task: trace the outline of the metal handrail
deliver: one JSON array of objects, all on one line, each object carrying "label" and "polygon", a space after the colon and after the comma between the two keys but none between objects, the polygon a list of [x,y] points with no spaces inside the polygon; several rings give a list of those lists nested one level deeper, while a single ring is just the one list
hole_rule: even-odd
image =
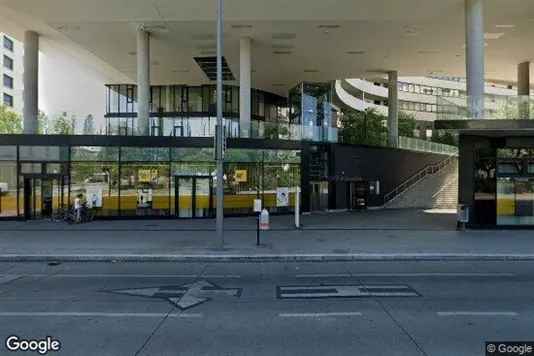
[{"label": "metal handrail", "polygon": [[437,192],[432,196],[433,199],[438,195],[441,193],[453,183],[458,180],[458,176],[456,176],[446,184]]},{"label": "metal handrail", "polygon": [[435,165],[431,165],[426,167],[405,181],[392,191],[384,196],[384,205],[388,204],[396,198],[419,182],[428,175],[437,173],[449,165],[452,161],[457,158],[454,156],[450,156]]}]

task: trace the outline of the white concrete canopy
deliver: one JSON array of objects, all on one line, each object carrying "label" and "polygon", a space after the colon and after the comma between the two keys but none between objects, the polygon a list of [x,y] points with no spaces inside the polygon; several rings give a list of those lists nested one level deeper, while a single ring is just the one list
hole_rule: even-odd
[{"label": "white concrete canopy", "polygon": [[[282,94],[300,81],[323,81],[341,78],[366,77],[395,70],[402,76],[433,75],[465,77],[465,0],[228,0],[224,0],[224,55],[236,79],[235,84],[239,84],[240,38],[250,37],[254,44],[252,56],[252,86]],[[84,50],[99,69],[106,62],[110,81],[116,81],[121,73],[133,83],[137,82],[136,49],[136,29],[139,24],[161,26],[165,30],[151,37],[151,84],[203,84],[209,81],[192,57],[215,56],[216,2],[209,0],[0,0],[0,29],[20,39],[25,30],[37,31],[44,40],[60,43],[66,49]],[[534,60],[534,47],[530,45],[534,25],[534,1],[529,0],[484,0],[485,79],[516,83],[518,63]]]}]

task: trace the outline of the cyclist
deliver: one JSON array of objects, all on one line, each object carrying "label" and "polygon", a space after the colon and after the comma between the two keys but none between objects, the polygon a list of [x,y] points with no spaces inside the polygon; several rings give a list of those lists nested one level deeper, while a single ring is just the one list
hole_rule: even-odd
[{"label": "cyclist", "polygon": [[83,198],[83,194],[78,194],[74,201],[74,207],[76,214],[76,222],[80,222],[81,220],[81,215],[83,207],[82,198]]}]

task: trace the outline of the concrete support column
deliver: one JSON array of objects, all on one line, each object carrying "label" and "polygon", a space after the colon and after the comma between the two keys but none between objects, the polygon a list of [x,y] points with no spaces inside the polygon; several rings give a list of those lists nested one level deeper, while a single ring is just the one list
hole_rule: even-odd
[{"label": "concrete support column", "polygon": [[240,41],[240,96],[239,100],[240,112],[240,137],[245,138],[249,138],[251,135],[251,46],[251,39],[247,37],[243,37]]},{"label": "concrete support column", "polygon": [[26,31],[24,38],[24,51],[23,64],[24,68],[23,79],[24,88],[23,93],[23,118],[24,134],[38,134],[38,82],[39,60],[39,36],[36,32],[30,31]]},{"label": "concrete support column", "polygon": [[466,49],[466,73],[469,117],[475,119],[484,119],[484,100],[485,94],[484,71],[484,34],[483,11],[483,0],[465,0],[465,27]]},{"label": "concrete support column", "polygon": [[398,75],[396,71],[392,71],[388,73],[388,146],[394,148],[398,148]]},{"label": "concrete support column", "polygon": [[530,62],[525,62],[518,65],[518,80],[519,112],[519,119],[530,119],[530,100],[529,96],[530,92]]},{"label": "concrete support column", "polygon": [[138,135],[147,136],[150,134],[150,57],[150,34],[146,31],[142,29],[137,29],[137,59],[138,105],[138,112],[137,116],[138,124]]}]

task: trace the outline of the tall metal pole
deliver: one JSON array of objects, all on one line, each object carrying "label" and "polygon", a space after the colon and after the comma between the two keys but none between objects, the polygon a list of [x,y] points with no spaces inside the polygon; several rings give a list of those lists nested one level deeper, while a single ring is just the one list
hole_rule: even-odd
[{"label": "tall metal pole", "polygon": [[224,177],[223,172],[223,161],[224,157],[223,146],[223,129],[222,106],[222,5],[223,7],[222,0],[217,0],[217,82],[217,115],[216,140],[217,189],[216,193],[217,197],[216,218],[217,236],[221,243],[221,249],[224,249],[224,241],[223,220],[224,208],[223,201],[224,197],[223,182]]}]

